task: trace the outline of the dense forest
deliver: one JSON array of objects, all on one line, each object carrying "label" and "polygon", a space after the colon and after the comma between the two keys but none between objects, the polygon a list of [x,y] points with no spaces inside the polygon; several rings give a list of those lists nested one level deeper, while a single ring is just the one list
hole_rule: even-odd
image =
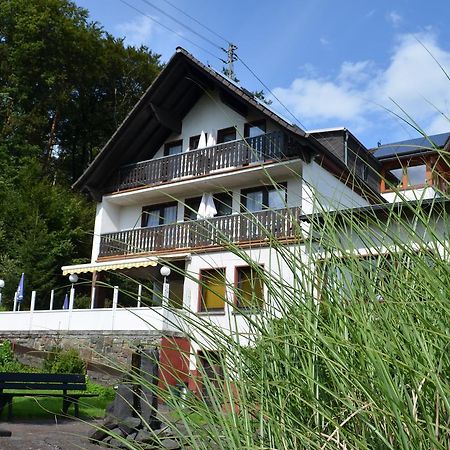
[{"label": "dense forest", "polygon": [[160,57],[145,46],[138,48],[126,46],[122,39],[117,39],[88,17],[88,11],[67,0],[0,0],[0,277],[6,281],[3,296],[4,304],[10,305],[21,274],[25,272],[25,296],[28,301],[32,289],[38,291],[38,305],[47,302],[50,289],[67,285],[68,281],[62,277],[60,267],[66,264],[89,261],[94,217],[94,207],[89,198],[72,190],[71,186],[102,147],[124,117],[162,68]]}]

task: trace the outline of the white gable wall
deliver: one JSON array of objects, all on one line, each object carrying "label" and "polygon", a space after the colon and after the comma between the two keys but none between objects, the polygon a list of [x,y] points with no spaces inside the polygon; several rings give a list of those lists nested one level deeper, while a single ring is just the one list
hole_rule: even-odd
[{"label": "white gable wall", "polygon": [[302,209],[304,214],[308,214],[318,210],[334,210],[351,207],[368,206],[369,202],[348,187],[314,161],[303,165],[302,204]]},{"label": "white gable wall", "polygon": [[[242,116],[222,102],[217,92],[208,92],[199,99],[198,101],[182,120],[182,134],[173,134],[164,142],[167,143],[183,139],[183,151],[189,150],[189,138],[193,136],[200,135],[203,131],[208,135],[212,134],[215,144],[217,137],[217,131],[224,128],[237,127],[237,139],[242,139],[244,135],[244,124],[256,120],[263,118],[263,116],[252,116],[244,117]],[[164,156],[164,143],[153,157],[156,158]],[[272,124],[267,123],[267,132],[273,131],[277,128]]]}]

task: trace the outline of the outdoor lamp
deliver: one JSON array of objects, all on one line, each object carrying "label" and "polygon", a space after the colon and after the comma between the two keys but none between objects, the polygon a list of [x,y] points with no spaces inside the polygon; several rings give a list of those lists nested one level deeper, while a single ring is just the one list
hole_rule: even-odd
[{"label": "outdoor lamp", "polygon": [[2,279],[0,279],[0,306],[2,302],[2,292],[1,292],[5,285],[5,281]]},{"label": "outdoor lamp", "polygon": [[165,278],[171,275],[171,269],[167,266],[162,266],[160,270],[160,274]]},{"label": "outdoor lamp", "polygon": [[73,284],[77,282],[78,280],[78,275],[76,274],[70,274],[69,277],[69,281]]}]

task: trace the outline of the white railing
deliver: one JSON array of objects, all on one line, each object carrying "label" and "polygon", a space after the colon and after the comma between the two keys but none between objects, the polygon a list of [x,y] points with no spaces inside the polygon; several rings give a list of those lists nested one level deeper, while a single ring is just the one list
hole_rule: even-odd
[{"label": "white railing", "polygon": [[47,310],[21,311],[14,311],[0,312],[0,331],[129,331],[157,331],[180,332],[182,328],[181,320],[172,310],[161,307],[135,307],[133,308],[109,308],[87,309]]},{"label": "white railing", "polygon": [[175,310],[168,307],[158,306],[153,307],[141,306],[141,297],[142,289],[139,285],[137,307],[120,307],[118,303],[119,293],[119,288],[114,286],[112,308],[94,308],[94,298],[95,292],[92,293],[91,309],[76,309],[76,300],[74,287],[70,291],[70,297],[67,309],[53,309],[54,292],[52,291],[48,310],[35,310],[36,291],[32,292],[30,310],[18,310],[18,306],[15,301],[14,311],[0,311],[0,332],[5,331],[123,331],[156,331],[179,332],[183,329],[182,320]]}]

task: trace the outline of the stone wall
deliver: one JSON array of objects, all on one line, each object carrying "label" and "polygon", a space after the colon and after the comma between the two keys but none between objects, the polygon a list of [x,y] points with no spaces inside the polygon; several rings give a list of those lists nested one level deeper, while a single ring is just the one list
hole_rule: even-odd
[{"label": "stone wall", "polygon": [[0,332],[0,341],[7,340],[12,342],[16,354],[21,362],[38,367],[42,366],[42,361],[53,347],[57,346],[65,349],[76,348],[87,363],[89,377],[94,380],[106,384],[115,384],[123,372],[128,370],[131,366],[131,359],[138,346],[145,348],[159,347],[162,336],[161,332],[151,331],[147,332],[141,331],[85,331],[81,332],[55,331],[34,331],[22,332]]}]

